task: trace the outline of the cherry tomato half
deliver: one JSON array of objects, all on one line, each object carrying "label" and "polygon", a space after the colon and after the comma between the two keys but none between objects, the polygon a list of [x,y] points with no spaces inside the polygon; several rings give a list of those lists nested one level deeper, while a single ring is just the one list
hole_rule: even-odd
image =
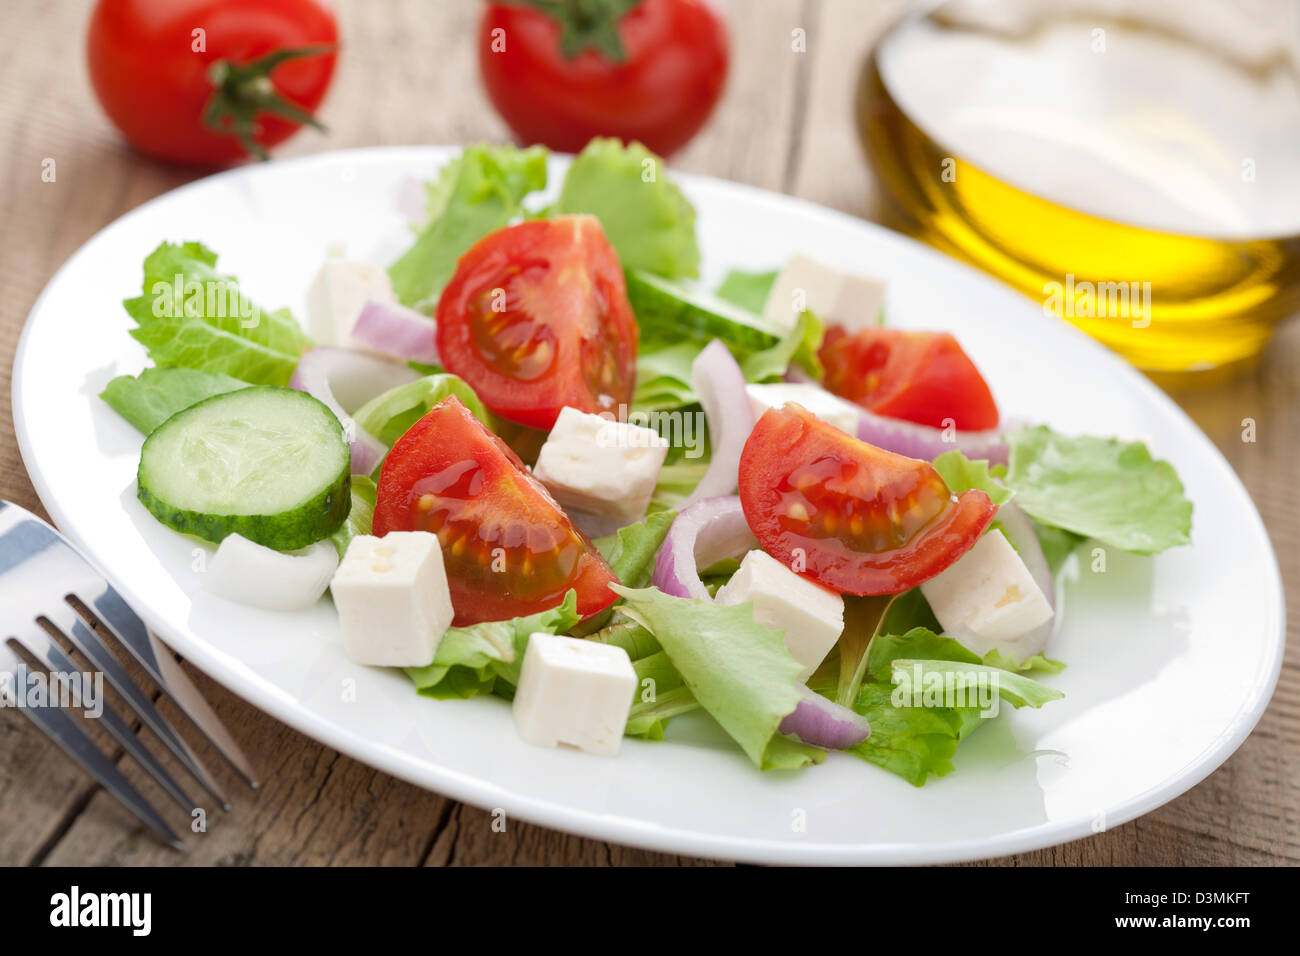
[{"label": "cherry tomato half", "polygon": [[452,396],[435,406],[397,441],[382,466],[372,532],[379,537],[391,531],[430,531],[439,537],[457,626],[534,614],[560,604],[570,588],[577,591],[578,611],[586,617],[609,606],[617,597],[607,585],[619,582],[597,550],[573,524],[542,485],[524,467],[516,455]]},{"label": "cherry tomato half", "polygon": [[525,426],[549,430],[562,408],[569,405],[585,412],[614,412],[632,400],[639,329],[629,303],[620,263],[596,218],[584,215],[529,221],[505,228],[482,239],[461,258],[456,273],[442,292],[437,309],[437,349],[446,369],[464,379],[494,413]]},{"label": "cherry tomato half", "polygon": [[954,498],[936,470],[928,463],[884,451],[852,437],[793,403],[764,412],[743,448],[739,469],[739,494],[747,523],[766,551],[791,568],[837,591],[859,595],[889,594],[902,592],[938,574],[973,546],[993,518],[997,508],[983,491],[969,490]]},{"label": "cherry tomato half", "polygon": [[728,64],[726,25],[709,3],[694,0],[559,0],[544,10],[527,3],[488,3],[480,29],[480,69],[487,92],[500,115],[521,140],[576,154],[594,136],[615,136],[625,141],[638,140],[663,157],[684,146],[709,118],[723,90]]},{"label": "cherry tomato half", "polygon": [[876,414],[941,428],[951,424],[958,429],[979,431],[997,427],[999,412],[988,386],[977,368],[950,334],[870,327],[851,333],[836,325],[828,329],[818,355],[825,369],[825,387]]},{"label": "cherry tomato half", "polygon": [[[135,148],[158,159],[187,164],[218,165],[244,158],[283,141],[296,132],[323,100],[335,67],[334,53],[307,52],[339,43],[337,23],[332,7],[322,0],[98,0],[88,29],[87,44],[88,71],[98,100],[110,119]],[[248,66],[254,61],[287,50],[301,54],[260,69]],[[220,87],[213,82],[212,69],[220,61],[225,79]],[[219,116],[211,113],[217,93],[229,109]],[[246,137],[240,137],[234,120],[247,115]]]}]

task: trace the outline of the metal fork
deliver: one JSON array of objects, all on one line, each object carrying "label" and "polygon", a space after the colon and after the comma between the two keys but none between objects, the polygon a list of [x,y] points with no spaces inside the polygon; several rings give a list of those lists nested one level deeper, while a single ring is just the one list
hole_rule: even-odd
[{"label": "metal fork", "polygon": [[[19,679],[30,671],[24,656],[36,662],[35,672],[52,688],[58,679],[69,692],[84,674],[103,674],[99,687],[106,681],[201,787],[224,809],[230,809],[225,795],[198,757],[159,712],[148,694],[137,686],[101,634],[107,634],[129,654],[250,787],[260,786],[250,763],[167,648],[147,628],[116,591],[54,528],[19,506],[0,499],[0,671],[10,679],[0,682],[0,697],[18,709],[163,841],[180,849],[179,837],[83,728],[71,703],[54,695],[28,700]],[[126,753],[135,759],[172,800],[188,812],[196,808],[193,800],[134,732],[129,722],[103,700],[97,721]],[[89,671],[75,664],[56,637],[62,637],[89,664]]]}]

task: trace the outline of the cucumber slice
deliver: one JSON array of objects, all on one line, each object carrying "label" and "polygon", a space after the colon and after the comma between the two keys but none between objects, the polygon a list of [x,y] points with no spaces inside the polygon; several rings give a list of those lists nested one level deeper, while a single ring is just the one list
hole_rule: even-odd
[{"label": "cucumber slice", "polygon": [[644,338],[669,342],[720,339],[734,351],[758,351],[771,347],[789,331],[707,292],[687,288],[639,270],[628,270],[625,274],[628,297]]},{"label": "cucumber slice", "polygon": [[156,428],[144,442],[138,473],[138,498],[159,521],[178,531],[219,543],[232,532],[276,550],[296,550],[328,536],[346,519],[350,508],[350,450],[338,418],[323,404],[304,392],[273,386],[255,386],[211,397],[175,414]]}]

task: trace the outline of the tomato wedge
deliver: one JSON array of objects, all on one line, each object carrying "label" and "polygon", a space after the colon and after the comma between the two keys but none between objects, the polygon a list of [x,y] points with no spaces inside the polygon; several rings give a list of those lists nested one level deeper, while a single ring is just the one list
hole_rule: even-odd
[{"label": "tomato wedge", "polygon": [[379,537],[391,531],[429,531],[439,536],[457,626],[529,615],[559,605],[570,588],[577,591],[578,611],[587,617],[617,600],[608,585],[619,581],[589,540],[575,527],[546,490],[524,467],[517,456],[469,412],[454,395],[433,407],[398,440],[382,466],[372,532]]},{"label": "tomato wedge", "polygon": [[977,431],[996,428],[1000,416],[989,387],[976,367],[951,334],[870,327],[851,333],[838,325],[828,329],[818,355],[825,369],[825,387],[834,393],[848,399],[877,414],[940,428],[949,427]]},{"label": "tomato wedge", "polygon": [[970,489],[954,499],[938,472],[928,463],[889,452],[855,439],[791,402],[767,411],[759,420],[744,447],[739,466],[739,495],[748,525],[766,551],[792,569],[838,591],[861,596],[902,592],[938,574],[973,546],[993,518],[996,507],[984,492]]},{"label": "tomato wedge", "polygon": [[441,294],[437,310],[437,349],[446,369],[467,381],[493,413],[533,428],[550,429],[563,406],[571,406],[587,412],[614,412],[632,400],[639,329],[627,298],[623,273],[616,254],[595,217],[580,215],[530,221],[504,228],[480,240],[460,260],[456,273]]}]

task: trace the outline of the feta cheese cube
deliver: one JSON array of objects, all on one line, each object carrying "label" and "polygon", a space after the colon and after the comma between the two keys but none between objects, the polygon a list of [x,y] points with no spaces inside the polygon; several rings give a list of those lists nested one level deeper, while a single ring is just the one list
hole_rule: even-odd
[{"label": "feta cheese cube", "polygon": [[986,534],[964,555],[938,575],[919,586],[939,621],[947,632],[960,631],[970,650],[982,656],[995,648],[1012,657],[1019,663],[1043,650],[1046,634],[1029,643],[1020,639],[1052,618],[1053,609],[1021,558],[1001,531],[993,530]]},{"label": "feta cheese cube", "polygon": [[438,536],[427,532],[391,532],[382,538],[362,534],[353,538],[329,586],[339,615],[346,652],[354,663],[374,666],[427,666],[432,662],[441,638],[453,620],[453,610]]},{"label": "feta cheese cube", "polygon": [[307,293],[308,332],[319,345],[353,346],[351,333],[366,301],[370,299],[386,302],[396,301],[388,274],[382,267],[367,263],[332,259],[326,262],[317,274]]},{"label": "feta cheese cube", "polygon": [[533,472],[562,506],[627,522],[641,518],[647,508],[667,453],[668,443],[655,430],[564,407],[538,456]]},{"label": "feta cheese cube", "polygon": [[626,651],[616,645],[538,632],[530,636],[513,705],[513,716],[520,736],[532,745],[553,747],[564,744],[591,753],[614,756],[619,750],[629,711],[637,686],[637,676]]},{"label": "feta cheese cube", "polygon": [[795,402],[814,415],[857,438],[862,409],[857,405],[831,393],[819,385],[812,383],[747,384],[746,391],[755,420],[771,408],[779,408],[787,402]]},{"label": "feta cheese cube", "polygon": [[795,573],[762,550],[750,550],[731,579],[715,595],[715,604],[732,605],[753,601],[754,618],[759,623],[784,632],[786,647],[802,668],[799,679],[804,681],[813,673],[837,642],[843,630],[844,603],[841,595]]},{"label": "feta cheese cube", "polygon": [[765,303],[764,318],[788,328],[794,326],[801,311],[810,310],[827,325],[839,324],[851,332],[878,323],[884,300],[885,284],[879,280],[841,271],[797,253],[785,265],[774,284]]}]

